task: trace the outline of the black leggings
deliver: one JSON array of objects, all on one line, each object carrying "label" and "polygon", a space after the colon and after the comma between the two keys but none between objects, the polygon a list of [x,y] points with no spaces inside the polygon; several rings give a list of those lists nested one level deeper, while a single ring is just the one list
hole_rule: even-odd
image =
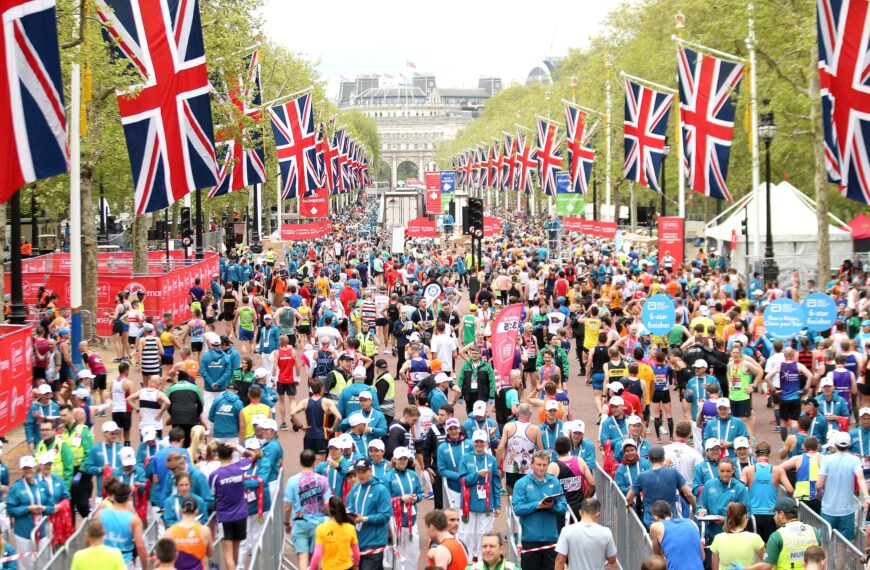
[{"label": "black leggings", "polygon": [[[91,476],[83,472],[79,471],[79,468],[75,468],[71,492],[72,506],[73,516],[77,512],[83,520],[89,515],[90,509],[89,501],[93,490],[93,481]],[[75,481],[78,477],[78,482]]]}]

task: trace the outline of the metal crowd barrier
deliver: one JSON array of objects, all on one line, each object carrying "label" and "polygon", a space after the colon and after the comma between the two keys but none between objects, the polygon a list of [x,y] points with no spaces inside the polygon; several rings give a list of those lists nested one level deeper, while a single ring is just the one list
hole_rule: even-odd
[{"label": "metal crowd barrier", "polygon": [[596,491],[596,497],[601,503],[601,515],[598,523],[611,529],[617,549],[617,559],[622,568],[632,569],[640,568],[645,558],[653,553],[652,542],[641,521],[633,509],[626,508],[625,496],[601,466],[597,465],[594,471]]},{"label": "metal crowd barrier", "polygon": [[33,567],[41,570],[68,570],[71,566],[72,560],[74,553],[86,547],[86,529],[87,525],[94,517],[96,511],[92,511],[84,522],[80,525],[63,546],[53,553],[44,564],[40,564],[46,555],[43,553],[38,553],[37,558],[37,564]]},{"label": "metal crowd barrier", "polygon": [[507,560],[517,566],[520,566],[521,553],[519,551],[519,546],[521,543],[521,524],[508,501],[506,508],[506,531],[508,539],[508,546],[506,556]]},{"label": "metal crowd barrier", "polygon": [[827,559],[826,566],[829,568],[835,568],[838,570],[864,570],[865,566],[861,561],[863,554],[857,547],[846,539],[840,532],[835,530],[831,535],[829,545],[825,547],[827,554]]},{"label": "metal crowd barrier", "polygon": [[[278,491],[272,499],[271,509],[265,515],[263,529],[257,543],[252,550],[249,557],[248,570],[274,570],[279,567],[284,567],[285,554],[284,549],[286,535],[283,523],[283,496],[286,483],[283,468],[278,475]],[[268,493],[268,487],[264,490]]]},{"label": "metal crowd barrier", "polygon": [[[805,502],[798,501],[799,508],[798,515],[798,520],[806,524],[819,529],[823,549],[827,552],[830,548],[832,533],[831,525],[819,515],[812,510]],[[828,562],[829,567],[834,568],[834,565]]]}]

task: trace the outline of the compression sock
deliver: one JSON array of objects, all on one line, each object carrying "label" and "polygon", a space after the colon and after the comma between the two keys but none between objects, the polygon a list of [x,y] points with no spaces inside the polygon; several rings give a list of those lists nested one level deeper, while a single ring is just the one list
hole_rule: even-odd
[{"label": "compression sock", "polygon": [[674,436],[674,422],[673,418],[667,418],[667,421],[669,433],[670,437],[673,438]]},{"label": "compression sock", "polygon": [[656,437],[659,438],[660,436],[661,423],[661,419],[657,416],[654,420],[655,432]]}]

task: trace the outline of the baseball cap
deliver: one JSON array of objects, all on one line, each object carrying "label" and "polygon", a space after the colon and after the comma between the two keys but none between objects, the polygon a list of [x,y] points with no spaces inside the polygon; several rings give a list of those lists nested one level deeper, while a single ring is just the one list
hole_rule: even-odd
[{"label": "baseball cap", "polygon": [[197,502],[193,497],[188,497],[183,500],[181,507],[181,511],[188,514],[197,512],[198,508]]},{"label": "baseball cap", "polygon": [[328,447],[332,447],[337,449],[341,449],[342,445],[338,437],[334,437],[330,439],[328,443]]},{"label": "baseball cap", "polygon": [[868,319],[863,321],[862,320],[861,326],[870,326],[870,319]]},{"label": "baseball cap", "polygon": [[628,446],[630,446],[637,447],[637,443],[632,439],[624,439],[621,445],[621,448],[624,449]]},{"label": "baseball cap", "polygon": [[267,419],[269,419],[263,414],[255,414],[252,418],[250,423],[254,426],[261,426],[263,421]]},{"label": "baseball cap", "polygon": [[87,399],[90,394],[89,389],[82,387],[80,387],[75,389],[72,393],[76,398],[83,400]]},{"label": "baseball cap", "polygon": [[609,390],[613,392],[620,392],[625,389],[623,384],[620,382],[613,382],[608,385]]},{"label": "baseball cap", "polygon": [[254,373],[254,377],[258,379],[263,378],[264,378],[268,375],[268,371],[263,367],[259,367],[255,369]]},{"label": "baseball cap", "polygon": [[393,452],[393,459],[398,459],[402,458],[411,459],[413,458],[413,453],[406,447],[402,446],[396,448]]},{"label": "baseball cap", "polygon": [[19,464],[21,469],[28,468],[36,468],[36,463],[34,457],[30,455],[21,456]]},{"label": "baseball cap", "polygon": [[53,463],[54,458],[54,454],[49,452],[43,452],[38,455],[37,460],[40,465]]},{"label": "baseball cap", "polygon": [[354,467],[356,471],[365,470],[369,470],[371,467],[371,463],[369,459],[365,458],[361,458],[354,462]]},{"label": "baseball cap", "polygon": [[623,398],[619,396],[615,396],[610,399],[609,404],[611,406],[623,406],[625,403]]},{"label": "baseball cap", "polygon": [[473,407],[472,416],[486,416],[486,411],[487,405],[485,401],[479,400],[474,403]]},{"label": "baseball cap", "polygon": [[220,337],[212,337],[210,340],[210,345],[213,346],[219,346],[220,344]]},{"label": "baseball cap", "polygon": [[433,373],[442,369],[442,361],[436,358],[430,361],[430,369]]},{"label": "baseball cap", "polygon": [[365,368],[361,365],[358,365],[357,367],[353,369],[352,374],[353,378],[365,378],[366,376],[366,372]]},{"label": "baseball cap", "polygon": [[354,427],[359,425],[368,423],[369,420],[361,413],[354,413],[348,418],[348,422],[351,427]]},{"label": "baseball cap", "polygon": [[796,501],[790,497],[784,496],[777,499],[774,507],[774,511],[790,514],[798,513],[798,506]]},{"label": "baseball cap", "polygon": [[388,368],[388,364],[386,360],[384,359],[378,359],[375,363],[375,367],[378,368]]},{"label": "baseball cap", "polygon": [[469,311],[476,311],[478,308],[476,304],[473,304],[469,305]]},{"label": "baseball cap", "polygon": [[232,339],[230,337],[226,336],[221,336],[219,337],[221,344],[223,344],[232,345],[233,343]]},{"label": "baseball cap", "polygon": [[261,449],[261,445],[259,439],[252,437],[245,440],[244,445],[245,450],[257,450]]},{"label": "baseball cap", "polygon": [[848,432],[838,432],[834,439],[834,443],[837,448],[848,448],[852,446],[851,438]]},{"label": "baseball cap", "polygon": [[80,370],[77,374],[77,378],[81,379],[90,378],[95,378],[95,375],[88,369],[87,368]]},{"label": "baseball cap", "polygon": [[260,427],[263,429],[268,429],[272,430],[277,431],[278,427],[277,422],[273,419],[267,418],[261,422]]},{"label": "baseball cap", "polygon": [[457,428],[461,427],[461,425],[458,419],[454,418],[449,418],[445,423],[447,429],[451,428],[452,427],[457,427]]},{"label": "baseball cap", "polygon": [[704,369],[708,368],[708,363],[703,359],[697,359],[693,365],[693,368],[704,368]]},{"label": "baseball cap", "polygon": [[859,417],[864,415],[866,414],[870,415],[870,407],[864,407],[859,410]]},{"label": "baseball cap", "polygon": [[626,419],[626,423],[629,425],[639,425],[643,423],[640,417],[639,417],[635,415],[631,415]]},{"label": "baseball cap", "polygon": [[354,447],[354,443],[352,439],[349,434],[345,433],[338,437],[340,446],[343,449],[350,449]]},{"label": "baseball cap", "polygon": [[141,430],[141,439],[146,442],[155,440],[157,435],[156,430],[153,426],[144,426]]},{"label": "baseball cap", "polygon": [[383,441],[380,439],[373,439],[368,445],[368,449],[374,448],[383,451],[385,450],[385,446]]},{"label": "baseball cap", "polygon": [[267,314],[263,316],[264,321],[267,320],[272,320],[272,318],[273,318],[271,314]]},{"label": "baseball cap", "polygon": [[420,342],[421,338],[419,334],[415,332],[409,336],[409,341],[412,342]]},{"label": "baseball cap", "polygon": [[352,361],[353,359],[354,358],[347,354],[341,354],[339,357],[339,361]]},{"label": "baseball cap", "polygon": [[122,466],[132,466],[136,464],[136,456],[134,450],[130,447],[124,447],[120,450],[119,455]]},{"label": "baseball cap", "polygon": [[369,390],[365,390],[361,392],[360,393],[358,397],[360,399],[365,399],[372,400],[372,394]]},{"label": "baseball cap", "polygon": [[820,387],[830,386],[834,386],[834,383],[832,377],[828,376],[826,376],[820,380]]},{"label": "baseball cap", "polygon": [[714,438],[710,438],[705,442],[704,446],[705,450],[709,450],[714,448],[717,447],[721,447],[721,443],[719,439]]},{"label": "baseball cap", "polygon": [[545,411],[556,410],[556,412],[559,408],[559,404],[557,401],[553,400],[547,400],[545,406]]},{"label": "baseball cap", "polygon": [[115,421],[110,420],[105,422],[102,426],[102,431],[103,433],[119,431],[121,430]]},{"label": "baseball cap", "polygon": [[471,438],[473,442],[477,441],[481,441],[485,442],[489,439],[486,432],[483,430],[475,430],[472,434],[472,438]]},{"label": "baseball cap", "polygon": [[39,395],[50,395],[52,392],[51,387],[47,384],[42,384],[38,386],[37,391]]},{"label": "baseball cap", "polygon": [[748,438],[742,436],[734,439],[733,445],[734,449],[745,448],[750,448],[750,443]]},{"label": "baseball cap", "polygon": [[716,403],[717,408],[720,407],[724,407],[729,408],[731,407],[730,400],[727,398],[719,398]]},{"label": "baseball cap", "polygon": [[577,420],[571,423],[570,428],[569,428],[571,432],[581,433],[585,433],[585,423],[581,420]]},{"label": "baseball cap", "polygon": [[450,377],[446,374],[442,372],[436,375],[434,380],[436,384],[440,384],[444,382],[448,382],[450,381]]},{"label": "baseball cap", "polygon": [[659,461],[664,460],[665,456],[665,450],[663,446],[657,444],[651,446],[649,450],[648,455],[649,459]]}]

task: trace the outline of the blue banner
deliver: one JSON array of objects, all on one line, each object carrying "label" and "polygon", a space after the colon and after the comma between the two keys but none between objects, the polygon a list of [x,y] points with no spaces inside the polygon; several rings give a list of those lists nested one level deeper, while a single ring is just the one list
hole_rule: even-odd
[{"label": "blue banner", "polygon": [[828,295],[824,293],[813,293],[803,300],[801,304],[805,315],[805,322],[806,326],[810,331],[819,332],[830,330],[836,322],[838,313],[837,306],[833,299]]},{"label": "blue banner", "polygon": [[451,171],[442,171],[440,174],[440,182],[442,194],[445,193],[453,193],[455,190],[455,172]]},{"label": "blue banner", "polygon": [[800,333],[804,326],[805,317],[804,312],[800,304],[790,299],[782,299],[772,300],[764,311],[763,318],[767,334],[774,340],[785,340],[790,339]]},{"label": "blue banner", "polygon": [[653,335],[660,336],[664,336],[675,326],[676,314],[675,306],[670,297],[662,294],[658,294],[651,297],[644,302],[641,318],[643,324]]}]

